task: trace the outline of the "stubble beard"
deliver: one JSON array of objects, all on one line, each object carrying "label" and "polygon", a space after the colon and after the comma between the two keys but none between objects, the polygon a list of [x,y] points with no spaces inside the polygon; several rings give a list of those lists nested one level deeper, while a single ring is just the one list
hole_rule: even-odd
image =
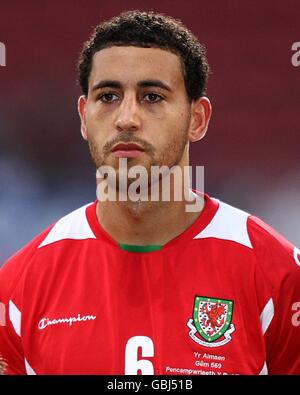
[{"label": "stubble beard", "polygon": [[[171,140],[159,151],[151,145],[147,143],[141,144],[144,149],[145,147],[145,154],[146,158],[142,161],[138,158],[129,158],[127,161],[127,166],[128,170],[133,166],[137,165],[144,166],[147,172],[148,178],[147,183],[149,188],[151,185],[151,169],[153,165],[158,167],[165,166],[170,169],[174,166],[178,165],[182,160],[186,146],[188,142],[188,122],[185,126],[185,131],[180,140],[174,138]],[[101,147],[91,136],[88,140],[89,149],[91,158],[97,170],[101,169],[104,166],[108,166],[112,167],[116,174],[116,188],[119,192],[120,179],[119,168],[119,160],[115,161],[114,162],[113,166],[111,161],[108,158],[111,151],[111,147],[114,145],[114,141]],[[140,142],[131,132],[125,133],[120,140],[123,142],[134,142],[138,143]],[[127,184],[129,188],[131,183],[135,181],[135,180],[127,177]]]}]

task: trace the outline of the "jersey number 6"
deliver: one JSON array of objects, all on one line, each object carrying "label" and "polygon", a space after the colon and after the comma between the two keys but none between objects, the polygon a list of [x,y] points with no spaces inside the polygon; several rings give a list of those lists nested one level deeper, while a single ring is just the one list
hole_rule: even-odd
[{"label": "jersey number 6", "polygon": [[141,348],[141,354],[142,358],[147,357],[154,357],[154,347],[153,342],[150,337],[142,336],[134,336],[129,339],[126,345],[125,352],[125,375],[135,375],[139,374],[146,375],[154,375],[154,368],[152,362],[148,360],[144,359],[138,359],[138,352]]}]

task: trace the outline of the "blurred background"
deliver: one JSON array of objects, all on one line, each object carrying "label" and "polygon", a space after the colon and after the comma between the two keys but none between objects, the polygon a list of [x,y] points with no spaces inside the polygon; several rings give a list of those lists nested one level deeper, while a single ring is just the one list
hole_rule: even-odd
[{"label": "blurred background", "polygon": [[0,1],[0,41],[6,45],[6,67],[0,67],[0,265],[11,255],[46,227],[74,209],[96,198],[95,171],[90,159],[86,143],[81,139],[79,118],[77,114],[77,99],[80,94],[77,78],[76,64],[83,42],[87,40],[94,26],[122,11],[132,9],[152,10],[165,13],[182,20],[206,46],[208,59],[213,72],[208,83],[208,95],[213,105],[213,116],[205,139],[191,146],[191,165],[205,165],[205,192],[262,218],[300,248],[300,68],[292,65],[292,44],[300,40],[300,2],[296,0],[277,1],[227,0],[209,2],[200,0],[106,1],[102,0],[14,1]]}]

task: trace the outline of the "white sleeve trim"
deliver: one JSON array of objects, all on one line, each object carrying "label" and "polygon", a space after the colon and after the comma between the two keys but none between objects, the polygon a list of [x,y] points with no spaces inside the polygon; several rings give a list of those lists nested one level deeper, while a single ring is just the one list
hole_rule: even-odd
[{"label": "white sleeve trim", "polygon": [[272,298],[271,297],[265,306],[260,316],[260,319],[261,327],[264,335],[267,330],[273,318],[274,314],[274,306]]},{"label": "white sleeve trim", "polygon": [[18,336],[21,336],[21,313],[20,311],[12,301],[10,299],[9,304],[9,317],[14,329]]},{"label": "white sleeve trim", "polygon": [[36,375],[35,371],[34,371],[26,359],[25,357],[25,366],[27,374],[28,375]]},{"label": "white sleeve trim", "polygon": [[295,247],[294,248],[293,253],[294,259],[297,265],[300,267],[300,249],[299,249]]},{"label": "white sleeve trim", "polygon": [[264,362],[264,364],[259,374],[260,375],[268,375],[268,370],[266,362]]}]

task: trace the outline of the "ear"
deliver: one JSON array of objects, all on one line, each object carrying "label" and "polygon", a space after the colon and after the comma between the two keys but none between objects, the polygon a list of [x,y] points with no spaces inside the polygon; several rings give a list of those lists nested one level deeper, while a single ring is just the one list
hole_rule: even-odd
[{"label": "ear", "polygon": [[207,97],[203,96],[198,99],[193,101],[191,105],[191,118],[189,132],[189,141],[192,142],[198,141],[204,137],[206,133],[211,116],[212,111],[212,107],[210,101]]},{"label": "ear", "polygon": [[81,121],[81,132],[82,136],[86,141],[87,139],[87,129],[85,115],[86,97],[83,95],[79,97],[78,102],[78,111]]}]

